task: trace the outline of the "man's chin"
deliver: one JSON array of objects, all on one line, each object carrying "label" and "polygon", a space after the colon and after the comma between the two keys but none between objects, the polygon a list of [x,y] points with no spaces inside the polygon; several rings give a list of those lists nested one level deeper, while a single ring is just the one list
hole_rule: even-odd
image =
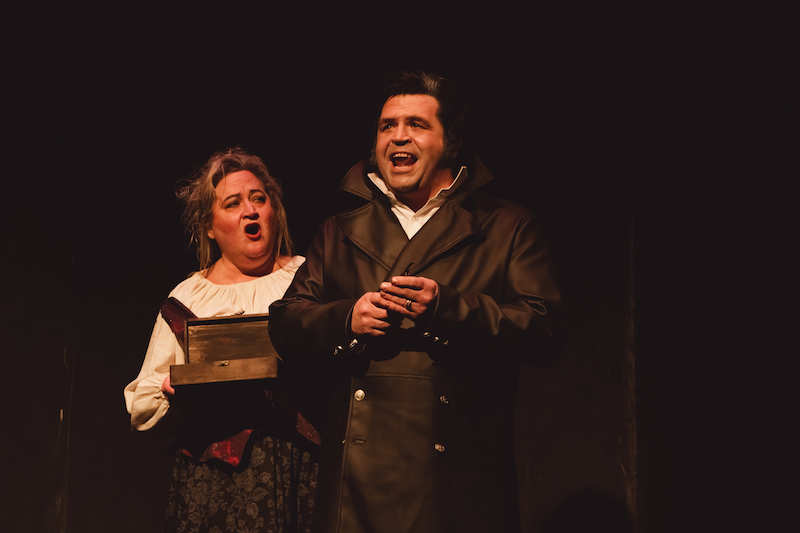
[{"label": "man's chin", "polygon": [[407,192],[416,189],[418,185],[418,181],[414,175],[410,174],[399,174],[393,173],[388,175],[384,180],[390,190],[396,193],[399,192]]},{"label": "man's chin", "polygon": [[381,171],[389,175],[397,175],[401,176],[413,172],[417,164],[415,163],[410,165],[404,166],[397,166],[390,164],[385,164],[379,167]]}]

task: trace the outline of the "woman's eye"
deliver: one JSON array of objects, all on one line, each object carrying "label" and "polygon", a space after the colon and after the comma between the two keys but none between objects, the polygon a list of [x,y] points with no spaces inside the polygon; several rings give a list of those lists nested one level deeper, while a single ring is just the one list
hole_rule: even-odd
[{"label": "woman's eye", "polygon": [[256,196],[258,197],[254,197],[252,201],[255,203],[265,203],[266,199],[264,196]]},{"label": "woman's eye", "polygon": [[225,205],[225,208],[228,209],[237,207],[239,204],[238,200],[233,202],[231,202]]}]

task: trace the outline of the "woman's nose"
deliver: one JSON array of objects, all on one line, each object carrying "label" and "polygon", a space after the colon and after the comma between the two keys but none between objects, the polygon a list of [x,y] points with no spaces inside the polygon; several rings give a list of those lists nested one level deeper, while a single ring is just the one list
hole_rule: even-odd
[{"label": "woman's nose", "polygon": [[243,217],[250,219],[258,219],[258,211],[256,208],[255,204],[249,201],[244,201],[244,212]]}]

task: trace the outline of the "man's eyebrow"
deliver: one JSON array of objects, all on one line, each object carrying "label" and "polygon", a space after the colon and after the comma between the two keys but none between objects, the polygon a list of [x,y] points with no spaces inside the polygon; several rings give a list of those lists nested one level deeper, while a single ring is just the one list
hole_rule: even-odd
[{"label": "man's eyebrow", "polygon": [[414,115],[409,116],[399,117],[383,117],[379,119],[379,124],[390,122],[396,122],[400,120],[412,122],[420,122],[429,125],[430,123],[428,120],[420,116]]},{"label": "man's eyebrow", "polygon": [[420,116],[408,116],[410,117],[406,117],[406,120],[414,122],[418,122],[423,123],[427,125],[431,124],[428,120]]}]

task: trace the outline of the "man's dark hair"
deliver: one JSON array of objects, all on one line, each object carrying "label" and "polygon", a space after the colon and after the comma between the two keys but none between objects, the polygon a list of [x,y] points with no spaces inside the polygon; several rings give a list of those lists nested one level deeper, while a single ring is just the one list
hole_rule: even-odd
[{"label": "man's dark hair", "polygon": [[462,95],[454,82],[446,78],[420,71],[403,71],[390,74],[386,77],[387,82],[383,89],[378,93],[379,106],[377,111],[375,132],[377,129],[377,119],[380,115],[382,107],[389,98],[401,95],[426,95],[434,97],[439,103],[437,116],[444,129],[444,143],[441,166],[445,167],[453,165],[462,143],[466,125],[467,107]]}]

